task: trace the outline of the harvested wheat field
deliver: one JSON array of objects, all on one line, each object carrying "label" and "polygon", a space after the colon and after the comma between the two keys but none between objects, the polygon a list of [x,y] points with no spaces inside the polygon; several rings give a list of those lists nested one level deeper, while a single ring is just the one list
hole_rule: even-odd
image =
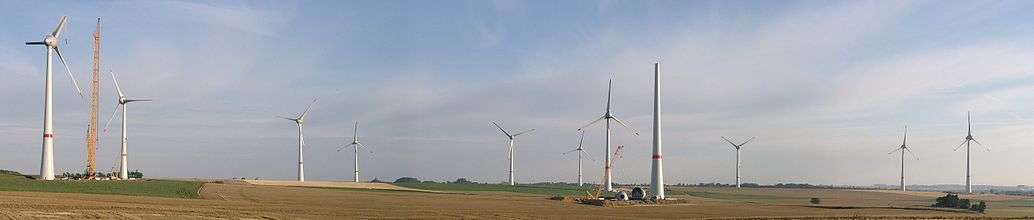
[{"label": "harvested wheat field", "polygon": [[[915,217],[924,218],[947,217],[1020,217],[1034,213],[1030,208],[997,207],[993,202],[987,214],[979,214],[917,209],[933,199],[928,197],[882,192],[837,190],[702,188],[672,188],[672,196],[689,201],[679,205],[649,206],[602,207],[577,204],[569,201],[550,200],[548,195],[501,192],[419,192],[411,191],[299,187],[255,185],[241,182],[207,183],[200,191],[201,198],[194,199],[109,195],[32,192],[0,192],[0,218],[22,219],[29,218],[83,219],[92,218],[155,219],[207,219],[220,218],[243,219],[289,219],[398,218],[441,219],[476,218],[489,219],[584,219],[729,218],[794,218],[817,217],[821,218],[861,216],[895,218]],[[815,196],[823,198],[823,207],[808,207],[808,199]]]}]

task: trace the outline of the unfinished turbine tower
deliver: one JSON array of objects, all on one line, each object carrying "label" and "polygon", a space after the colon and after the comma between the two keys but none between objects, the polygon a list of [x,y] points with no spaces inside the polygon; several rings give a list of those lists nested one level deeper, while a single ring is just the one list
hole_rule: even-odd
[{"label": "unfinished turbine tower", "polygon": [[76,80],[73,76],[68,66],[59,49],[60,35],[67,20],[67,16],[62,16],[52,33],[44,37],[43,41],[33,42],[26,42],[26,45],[40,45],[45,46],[46,55],[45,56],[45,82],[43,134],[43,139],[41,157],[41,165],[39,178],[43,180],[54,180],[53,141],[54,137],[53,128],[53,113],[52,104],[53,100],[52,89],[52,59],[53,53],[56,53],[66,70],[68,76],[79,94],[80,98],[85,99],[85,98]]},{"label": "unfinished turbine tower", "polygon": [[117,92],[117,104],[114,109],[113,113],[107,122],[104,130],[107,131],[110,124],[118,112],[120,107],[122,109],[121,148],[120,155],[119,178],[123,180],[129,179],[128,174],[127,127],[127,104],[134,102],[148,102],[153,100],[141,99],[130,99],[125,96],[121,90],[114,72],[110,72]]},{"label": "unfinished turbine tower", "polygon": [[905,182],[905,156],[906,150],[910,154],[917,160],[919,160],[918,158],[910,149],[906,144],[907,138],[907,124],[904,128],[903,140],[901,145],[894,150],[887,154],[892,154],[898,151],[901,151],[901,155],[900,190],[902,191],[906,191]]},{"label": "unfinished turbine tower", "polygon": [[737,188],[741,188],[741,184],[740,167],[741,169],[740,151],[743,145],[747,144],[749,142],[755,138],[753,137],[752,137],[745,141],[739,144],[737,144],[731,141],[725,137],[723,135],[722,139],[729,143],[734,149],[736,153],[735,176],[735,184]]},{"label": "unfinished turbine tower", "polygon": [[508,182],[511,186],[515,184],[514,167],[515,149],[515,140],[517,136],[531,132],[536,129],[532,129],[512,134],[511,134],[504,129],[496,122],[492,122],[508,139],[509,146],[508,150],[509,168],[509,178]]},{"label": "unfinished turbine tower", "polygon": [[[956,151],[963,146],[967,147],[966,148],[966,185],[965,189],[967,193],[972,193],[971,183],[970,160],[970,142],[974,142],[983,147],[985,147],[972,136],[972,129],[970,117],[970,113],[971,112],[967,111],[967,135],[964,140],[959,146],[954,149]],[[990,151],[987,147],[984,148]]]},{"label": "unfinished turbine tower", "polygon": [[368,150],[370,149],[364,145],[359,141],[358,128],[358,122],[355,122],[354,131],[352,138],[352,142],[344,146],[338,147],[338,152],[351,146],[354,150],[354,182],[358,183],[360,180],[359,174],[360,176],[359,164],[358,159],[359,161],[359,147],[364,148],[372,154],[372,151]]},{"label": "unfinished turbine tower", "polygon": [[627,129],[631,130],[635,136],[640,135],[638,131],[628,126],[613,115],[611,111],[611,98],[612,80],[608,81],[608,86],[606,106],[603,116],[578,129],[580,131],[600,121],[605,121],[605,150],[604,173],[604,186],[607,191],[613,191],[612,182],[612,167],[610,162],[612,159],[610,154],[611,138],[611,131],[610,122],[613,120]]},{"label": "unfinished turbine tower", "polygon": [[651,191],[654,195],[653,198],[657,200],[661,200],[665,198],[664,182],[663,177],[662,148],[660,121],[660,114],[659,110],[660,106],[660,88],[659,63],[655,61],[654,66],[655,83],[654,85],[653,138],[652,144],[653,146],[651,184]]},{"label": "unfinished turbine tower", "polygon": [[[582,186],[584,182],[583,183],[583,178],[582,165],[583,153],[585,156],[589,156],[587,152],[585,152],[583,147],[584,135],[584,131],[580,131],[579,134],[580,134],[580,138],[579,143],[576,149],[563,153],[564,154],[572,153],[573,152],[577,152],[578,156],[577,171],[577,182],[578,186]],[[588,159],[592,160],[591,157]]]},{"label": "unfinished turbine tower", "polygon": [[303,112],[294,118],[290,118],[281,116],[278,117],[295,122],[298,128],[298,152],[297,181],[301,182],[305,182],[304,167],[304,159],[303,154],[304,141],[303,128],[304,120],[307,114],[313,105],[317,102],[318,98],[314,98],[314,99]]}]

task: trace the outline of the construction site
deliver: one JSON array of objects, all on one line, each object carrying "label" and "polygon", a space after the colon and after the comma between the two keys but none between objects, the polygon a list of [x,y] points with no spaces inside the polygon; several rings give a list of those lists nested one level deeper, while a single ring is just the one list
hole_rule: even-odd
[{"label": "construction site", "polygon": [[760,219],[1034,219],[1034,181],[1029,164],[1034,148],[1030,90],[1034,88],[1034,43],[1033,2],[748,2],[556,1],[331,2],[165,1],[153,2],[0,2],[0,12],[10,15],[0,39],[0,98],[7,106],[0,114],[0,211],[0,219]]}]

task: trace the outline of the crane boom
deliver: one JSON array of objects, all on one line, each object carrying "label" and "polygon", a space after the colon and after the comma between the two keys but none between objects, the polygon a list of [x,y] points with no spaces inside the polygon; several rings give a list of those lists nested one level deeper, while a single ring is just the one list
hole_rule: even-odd
[{"label": "crane boom", "polygon": [[96,30],[93,35],[93,61],[91,87],[90,112],[90,120],[87,135],[87,179],[96,179],[96,165],[95,160],[96,152],[96,148],[98,140],[98,134],[97,130],[98,126],[98,114],[99,82],[99,72],[100,68],[99,64],[100,56],[100,17],[97,20]]},{"label": "crane boom", "polygon": [[[613,167],[614,163],[616,162],[618,158],[620,158],[621,153],[624,146],[622,145],[617,147],[612,157],[613,159],[609,161],[608,167],[614,168]],[[596,188],[594,193],[591,193],[587,192],[587,194],[589,194],[590,199],[595,199],[599,198],[602,193],[603,189],[605,186],[602,184],[598,184]],[[607,174],[605,171],[603,178],[607,178]]]}]

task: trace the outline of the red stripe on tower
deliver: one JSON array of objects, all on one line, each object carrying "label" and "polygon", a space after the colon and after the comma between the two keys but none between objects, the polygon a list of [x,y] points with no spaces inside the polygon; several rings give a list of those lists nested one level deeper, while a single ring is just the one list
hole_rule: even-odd
[{"label": "red stripe on tower", "polygon": [[661,155],[653,155],[653,157],[652,157],[654,160],[661,159]]},{"label": "red stripe on tower", "polygon": [[53,138],[53,134],[44,133],[43,136],[45,138]]}]

